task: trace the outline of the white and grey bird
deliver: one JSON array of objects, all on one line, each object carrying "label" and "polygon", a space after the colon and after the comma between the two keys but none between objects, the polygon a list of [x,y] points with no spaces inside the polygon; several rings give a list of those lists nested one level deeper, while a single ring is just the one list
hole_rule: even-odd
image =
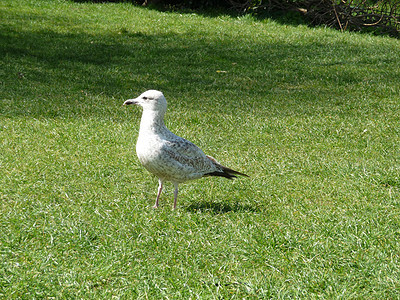
[{"label": "white and grey bird", "polygon": [[235,171],[220,164],[212,157],[204,154],[201,149],[191,142],[174,134],[165,127],[164,120],[164,115],[167,109],[167,102],[164,96],[160,91],[152,90],[148,90],[135,99],[130,99],[124,102],[124,106],[132,104],[140,105],[143,109],[136,149],[138,158],[142,165],[151,173],[157,176],[159,180],[159,185],[156,200],[154,207],[157,208],[159,204],[159,200],[163,187],[164,181],[170,181],[175,185],[174,198],[174,209],[176,208],[178,191],[178,185],[186,181],[200,178],[204,176],[219,176],[231,179],[239,175],[248,177],[248,175]]}]

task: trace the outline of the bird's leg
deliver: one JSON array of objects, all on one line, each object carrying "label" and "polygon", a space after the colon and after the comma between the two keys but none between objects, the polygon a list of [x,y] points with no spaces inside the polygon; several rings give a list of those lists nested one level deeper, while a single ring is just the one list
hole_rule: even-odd
[{"label": "bird's leg", "polygon": [[159,204],[159,200],[163,187],[163,181],[162,183],[161,179],[159,179],[159,184],[158,191],[155,204],[153,207],[154,208],[158,208]]},{"label": "bird's leg", "polygon": [[174,183],[175,187],[174,194],[174,204],[173,208],[175,211],[177,203],[178,187],[178,183]]}]

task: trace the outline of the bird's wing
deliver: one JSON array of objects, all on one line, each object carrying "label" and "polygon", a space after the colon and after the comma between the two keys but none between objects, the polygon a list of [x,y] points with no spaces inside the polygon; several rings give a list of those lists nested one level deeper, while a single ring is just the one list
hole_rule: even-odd
[{"label": "bird's wing", "polygon": [[166,146],[172,150],[182,155],[193,158],[206,156],[205,155],[201,149],[193,143],[183,138],[176,136],[176,138],[174,139],[167,140],[165,143]]},{"label": "bird's wing", "polygon": [[175,138],[176,139],[166,141],[163,146],[163,151],[169,155],[173,159],[178,163],[185,166],[189,168],[193,168],[192,172],[193,171],[202,173],[209,172],[215,170],[215,167],[211,160],[207,157],[201,149],[191,142],[179,137]]}]

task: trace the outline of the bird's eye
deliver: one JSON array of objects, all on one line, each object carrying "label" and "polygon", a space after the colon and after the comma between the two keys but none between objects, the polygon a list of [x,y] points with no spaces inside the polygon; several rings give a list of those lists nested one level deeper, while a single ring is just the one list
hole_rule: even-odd
[{"label": "bird's eye", "polygon": [[148,98],[144,96],[142,98],[143,100],[147,100]]}]

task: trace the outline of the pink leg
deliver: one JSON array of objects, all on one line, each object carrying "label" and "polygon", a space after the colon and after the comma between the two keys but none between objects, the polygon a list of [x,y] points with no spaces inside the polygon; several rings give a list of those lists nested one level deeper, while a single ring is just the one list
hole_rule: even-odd
[{"label": "pink leg", "polygon": [[178,183],[174,183],[175,187],[174,194],[174,204],[173,209],[175,210],[177,205],[177,201],[178,189]]},{"label": "pink leg", "polygon": [[159,179],[159,184],[158,191],[155,204],[153,207],[154,208],[158,208],[159,204],[159,200],[163,187],[163,181],[162,183],[161,179]]}]

